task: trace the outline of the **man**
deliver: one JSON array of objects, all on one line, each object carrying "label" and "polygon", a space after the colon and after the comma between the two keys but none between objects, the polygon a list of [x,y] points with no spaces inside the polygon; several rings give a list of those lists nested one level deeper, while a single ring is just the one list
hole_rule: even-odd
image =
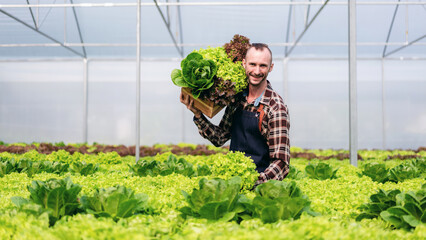
[{"label": "man", "polygon": [[270,83],[267,79],[268,74],[272,71],[273,67],[272,58],[272,53],[266,44],[258,43],[254,43],[248,50],[245,58],[242,62],[246,72],[248,84],[248,89],[236,96],[236,102],[228,106],[222,119],[218,127],[214,125],[197,109],[193,107],[193,100],[181,96],[181,102],[185,104],[194,114],[194,121],[198,128],[201,135],[210,141],[216,146],[221,146],[231,138],[230,150],[243,152],[252,158],[256,165],[256,169],[260,174],[255,184],[255,186],[272,179],[281,180],[288,174],[290,159],[289,130],[290,125],[287,107],[280,96],[273,90]]}]

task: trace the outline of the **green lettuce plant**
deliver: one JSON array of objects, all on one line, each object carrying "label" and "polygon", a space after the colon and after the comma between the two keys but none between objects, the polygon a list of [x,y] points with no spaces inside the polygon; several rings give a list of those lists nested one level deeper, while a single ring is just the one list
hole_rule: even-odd
[{"label": "green lettuce plant", "polygon": [[383,183],[389,180],[389,171],[384,163],[380,163],[372,162],[373,163],[368,163],[363,166],[363,169],[361,174],[358,175],[360,176],[364,175],[369,177],[374,181],[381,183]]},{"label": "green lettuce plant", "polygon": [[396,182],[402,182],[405,180],[420,177],[421,173],[417,167],[411,162],[405,162],[395,167],[394,167],[389,170],[389,181]]},{"label": "green lettuce plant", "polygon": [[333,179],[337,178],[337,174],[338,168],[337,169],[333,169],[333,167],[329,164],[322,162],[318,162],[320,163],[310,163],[305,167],[305,171],[307,175],[311,178],[319,180],[332,179]]},{"label": "green lettuce plant", "polygon": [[71,173],[78,173],[83,176],[88,176],[86,175],[92,174],[99,170],[99,164],[88,163],[84,162],[74,162],[69,169]]},{"label": "green lettuce plant", "polygon": [[302,171],[301,171],[294,166],[292,165],[290,165],[289,168],[289,172],[287,176],[286,177],[286,178],[290,179],[294,179],[296,180],[301,179],[305,177],[306,177],[304,172]]},{"label": "green lettuce plant", "polygon": [[165,161],[158,161],[154,159],[150,158],[141,159],[139,162],[133,165],[128,164],[130,172],[131,172],[135,175],[143,177],[148,176],[155,176],[159,175],[164,176],[174,173],[180,174],[189,177],[210,175],[212,170],[206,165],[198,165],[196,169],[194,169],[194,166],[183,158],[178,158],[174,155],[170,154]]},{"label": "green lettuce plant", "polygon": [[381,189],[376,193],[370,196],[370,202],[360,206],[362,213],[357,216],[356,220],[359,221],[366,218],[370,219],[379,217],[390,224],[395,228],[400,228],[409,229],[416,228],[418,225],[426,223],[426,184],[422,184],[422,189],[416,192],[411,191],[405,192],[401,192],[399,189],[386,191]]},{"label": "green lettuce plant", "polygon": [[47,213],[49,217],[49,222],[51,226],[57,221],[64,216],[68,216],[76,214],[78,211],[79,203],[77,197],[82,188],[80,185],[72,183],[71,179],[68,177],[64,179],[51,179],[44,181],[34,180],[27,188],[30,193],[30,198],[27,199],[17,196],[11,198],[12,202],[21,209],[28,212],[38,214]]},{"label": "green lettuce plant", "polygon": [[[309,215],[314,216],[318,216],[319,214],[311,210],[310,205],[310,201],[307,196],[302,193],[301,189],[297,186],[295,181],[287,182],[272,180],[259,185],[255,190],[256,197],[253,199],[252,203],[245,203],[246,211],[251,214],[253,218],[260,218],[265,223],[272,223],[281,220],[292,220],[299,219],[302,213],[305,212]],[[243,217],[247,218],[247,214]]]},{"label": "green lettuce plant", "polygon": [[120,185],[116,185],[116,186],[105,189],[105,188],[95,189],[93,196],[89,196],[85,195],[80,198],[82,209],[88,213],[92,214],[97,217],[107,217],[112,218],[116,221],[121,218],[126,218],[136,214],[149,212],[153,212],[152,208],[148,205],[148,196],[142,193],[136,194],[130,189]]},{"label": "green lettuce plant", "polygon": [[213,86],[214,82],[213,78],[216,74],[217,70],[217,67],[213,60],[208,59],[204,59],[202,55],[195,52],[191,52],[186,58],[181,61],[181,69],[174,69],[171,74],[171,78],[174,84],[180,87],[186,87],[192,89],[192,94],[194,98],[198,98],[203,91],[208,89]]},{"label": "green lettuce plant", "polygon": [[361,221],[363,219],[369,219],[376,218],[381,215],[379,214],[383,211],[387,209],[396,205],[396,196],[401,193],[401,191],[397,189],[395,190],[391,190],[387,191],[382,189],[379,189],[376,193],[372,194],[369,198],[369,202],[363,204],[358,208],[362,211],[356,218],[357,221]]},{"label": "green lettuce plant", "polygon": [[189,216],[200,218],[205,218],[211,220],[219,220],[223,221],[238,220],[238,214],[244,212],[244,208],[240,201],[244,196],[240,194],[241,184],[241,178],[237,176],[227,180],[217,178],[209,180],[203,177],[199,182],[199,189],[194,188],[191,194],[188,193],[182,190],[182,193],[188,205],[179,209],[183,218],[187,218]]}]

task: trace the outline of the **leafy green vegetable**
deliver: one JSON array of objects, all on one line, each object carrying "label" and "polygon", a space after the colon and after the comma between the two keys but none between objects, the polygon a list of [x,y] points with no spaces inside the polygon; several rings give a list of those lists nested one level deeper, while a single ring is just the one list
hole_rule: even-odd
[{"label": "leafy green vegetable", "polygon": [[131,172],[136,175],[144,177],[145,176],[155,176],[159,175],[164,176],[169,175],[173,173],[181,174],[189,177],[210,175],[212,170],[206,165],[198,165],[195,172],[193,165],[187,161],[183,158],[177,158],[174,154],[169,154],[166,161],[158,161],[154,159],[150,158],[141,159],[139,162],[133,165],[128,165]]},{"label": "leafy green vegetable", "polygon": [[370,196],[370,202],[362,205],[359,208],[364,211],[357,216],[356,220],[359,221],[366,218],[369,219],[376,218],[379,216],[385,221],[389,223],[396,228],[402,228],[409,229],[414,228],[423,223],[426,223],[426,184],[422,184],[422,189],[416,192],[410,191],[406,192],[402,192],[399,190],[393,190],[387,191],[380,189],[377,193]]},{"label": "leafy green vegetable", "polygon": [[87,176],[87,175],[95,173],[99,168],[99,164],[88,163],[88,164],[85,162],[74,162],[71,167],[70,170],[70,172],[74,173],[78,173],[83,176]]},{"label": "leafy green vegetable", "polygon": [[133,190],[120,185],[116,185],[116,186],[105,189],[104,188],[96,189],[93,196],[89,196],[85,195],[80,198],[80,201],[84,210],[88,213],[90,213],[97,217],[111,217],[116,221],[121,218],[126,218],[132,216],[132,215],[141,213],[152,212],[152,208],[148,204],[148,195],[140,193],[138,194],[134,194]]},{"label": "leafy green vegetable", "polygon": [[386,191],[382,189],[379,189],[377,193],[371,195],[369,199],[371,200],[368,203],[362,204],[359,209],[362,211],[356,218],[357,221],[361,221],[363,219],[369,219],[376,218],[379,216],[381,212],[387,209],[396,205],[396,195],[397,195],[402,192],[399,190],[392,190]]},{"label": "leafy green vegetable", "polygon": [[[37,212],[42,213],[46,212],[49,216],[50,225],[53,225],[56,221],[64,216],[77,214],[79,205],[77,197],[82,188],[80,185],[72,183],[71,179],[68,177],[64,179],[50,179],[46,181],[41,181],[37,180],[33,181],[31,185],[27,187],[31,197],[27,199],[17,196],[11,198],[12,202],[17,206],[21,208],[32,209],[31,213]],[[33,204],[41,206],[41,208],[34,206],[24,206],[28,204]]]},{"label": "leafy green vegetable", "polygon": [[1,159],[4,160],[0,162],[0,177],[4,177],[6,175],[11,173],[12,172],[16,172],[18,167],[18,164],[15,159],[5,160]]},{"label": "leafy green vegetable", "polygon": [[318,162],[320,163],[310,163],[306,166],[305,171],[310,178],[321,180],[329,179],[333,179],[337,178],[336,172],[337,174],[338,168],[333,170],[333,167],[328,164],[323,162]]},{"label": "leafy green vegetable", "polygon": [[299,187],[297,186],[295,181],[287,182],[273,180],[271,180],[258,186],[255,190],[256,196],[253,200],[250,207],[250,203],[245,204],[246,209],[251,212],[253,217],[258,217],[265,223],[272,223],[278,221],[278,220],[299,219],[302,213],[305,212],[309,215],[313,216],[317,216],[320,214],[313,212],[310,208],[310,201],[307,196],[303,194]]},{"label": "leafy green vegetable", "polygon": [[363,175],[370,177],[372,180],[381,183],[383,183],[389,180],[389,172],[384,163],[380,163],[372,162],[373,163],[368,163],[364,165],[362,173],[360,176]]},{"label": "leafy green vegetable", "polygon": [[5,174],[9,174],[13,172],[22,173],[27,173],[28,176],[31,177],[35,174],[43,172],[61,174],[67,172],[69,165],[65,163],[45,161],[41,162],[38,161],[34,162],[27,158],[21,158],[18,162],[14,158],[10,158],[12,159],[0,162],[0,177],[4,176]]},{"label": "leafy green vegetable", "polygon": [[380,215],[384,220],[388,222],[396,228],[402,228],[409,229],[414,228],[423,223],[426,223],[426,191],[423,189],[415,193],[411,191],[405,193],[401,193],[396,196],[396,206],[388,208],[387,210],[381,212]]},{"label": "leafy green vegetable", "polygon": [[289,172],[287,176],[286,177],[286,178],[291,179],[301,179],[305,177],[305,173],[296,168],[295,166],[291,165],[289,167]]},{"label": "leafy green vegetable", "polygon": [[411,162],[405,162],[395,167],[394,167],[389,170],[389,180],[395,182],[401,182],[405,180],[414,178],[419,177],[421,173],[419,171],[417,167]]},{"label": "leafy green vegetable", "polygon": [[[196,52],[200,54],[205,58],[211,59],[215,62],[218,67],[217,73],[217,77],[223,81],[230,81],[233,83],[230,87],[235,93],[239,93],[247,87],[247,84],[245,71],[240,61],[234,62],[228,56],[224,48],[225,47],[215,47],[217,48],[208,47],[208,48],[196,50]],[[222,91],[226,91],[227,87],[222,85],[224,83],[219,83],[217,88]]]},{"label": "leafy green vegetable", "polygon": [[202,158],[206,165],[211,166],[211,175],[215,177],[219,177],[225,179],[229,179],[235,176],[241,177],[242,181],[242,190],[248,191],[252,189],[255,183],[258,178],[259,174],[256,170],[256,166],[252,159],[244,155],[244,153],[236,151],[238,152],[230,152],[225,155],[223,154],[217,154],[209,156],[207,159]]},{"label": "leafy green vegetable", "polygon": [[202,55],[195,52],[191,52],[186,58],[181,61],[181,66],[182,70],[178,69],[174,69],[171,74],[171,78],[174,84],[180,87],[186,87],[191,88],[193,97],[198,98],[203,91],[208,89],[214,84],[213,78],[216,74],[217,70],[217,67],[214,61],[209,59],[204,59]]},{"label": "leafy green vegetable", "polygon": [[224,221],[237,220],[238,214],[244,211],[244,208],[239,201],[242,196],[239,192],[241,188],[241,177],[234,177],[228,180],[225,180],[217,178],[210,180],[204,178],[199,181],[199,189],[194,188],[192,193],[190,194],[182,190],[182,193],[188,205],[179,209],[183,217],[191,216],[200,218],[204,218],[212,220],[222,220]]}]

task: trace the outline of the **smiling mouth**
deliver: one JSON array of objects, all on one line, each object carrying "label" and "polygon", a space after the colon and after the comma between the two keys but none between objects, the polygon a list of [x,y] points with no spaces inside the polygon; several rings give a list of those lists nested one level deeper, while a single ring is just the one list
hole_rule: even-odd
[{"label": "smiling mouth", "polygon": [[250,74],[251,77],[256,78],[263,78],[263,74],[261,75],[254,75]]}]

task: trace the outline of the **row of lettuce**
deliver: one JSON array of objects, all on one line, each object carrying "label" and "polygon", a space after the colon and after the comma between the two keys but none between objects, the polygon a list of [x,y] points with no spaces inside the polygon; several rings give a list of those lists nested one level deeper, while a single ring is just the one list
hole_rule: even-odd
[{"label": "row of lettuce", "polygon": [[[0,177],[13,172],[25,173],[29,176],[43,172],[61,174],[69,172],[86,176],[94,173],[99,170],[99,164],[116,164],[121,163],[123,158],[119,156],[116,152],[102,153],[95,155],[82,154],[78,153],[70,154],[66,151],[60,150],[49,155],[41,154],[33,150],[22,155],[6,153],[0,153]],[[130,172],[135,175],[142,177],[147,176],[168,175],[173,173],[180,174],[189,177],[213,175],[220,176],[224,171],[218,172],[207,164],[199,162],[195,165],[191,163],[184,158],[171,154],[164,154],[162,158],[156,157],[147,157],[135,163],[127,163]],[[418,178],[426,178],[426,158],[415,158],[417,159],[407,160],[389,169],[384,162],[370,161],[363,164],[361,173],[358,176],[368,176],[374,181],[382,183],[389,181],[396,182],[401,182],[407,179]],[[310,162],[306,167],[303,172],[291,165],[288,178],[296,179],[307,177],[320,180],[337,178],[337,174],[338,168],[334,168],[329,164],[325,162]],[[248,172],[255,176],[252,165],[245,163],[246,167],[250,166],[252,170]]]},{"label": "row of lettuce", "polygon": [[[85,154],[95,154],[111,152],[116,152],[121,156],[135,156],[135,146],[113,145],[108,145],[95,143],[91,144],[79,143],[73,143],[65,144],[64,142],[52,143],[14,143],[8,144],[0,141],[0,152],[8,152],[21,154],[35,150],[41,153],[49,154],[63,150],[72,154],[76,153]],[[170,152],[179,155],[210,155],[218,153],[225,153],[229,152],[228,147],[215,147],[211,145],[205,145],[181,143],[179,144],[156,144],[152,146],[140,146],[140,157],[153,156],[160,154]],[[426,147],[419,147],[418,149],[412,150],[404,150],[400,149],[394,150],[370,150],[362,149],[358,150],[358,160],[389,160],[394,159],[407,160],[422,157],[426,157]],[[292,146],[291,153],[292,158],[300,158],[312,160],[316,159],[321,160],[335,159],[344,160],[349,158],[349,151],[340,149],[306,149]]]},{"label": "row of lettuce", "polygon": [[[317,216],[321,214],[311,209],[311,202],[293,180],[307,178],[319,180],[336,179],[342,176],[337,175],[338,168],[324,162],[309,162],[302,171],[292,165],[286,182],[271,181],[261,185],[252,191],[253,185],[257,177],[254,164],[240,153],[219,154],[201,162],[190,156],[178,157],[172,154],[164,154],[142,159],[136,163],[132,162],[135,158],[122,158],[116,153],[101,153],[97,155],[73,154],[63,151],[55,152],[49,155],[39,154],[35,150],[21,155],[0,152],[0,171],[2,176],[13,173],[25,173],[30,177],[43,172],[68,176],[61,179],[35,180],[26,188],[30,194],[28,199],[17,195],[11,198],[20,211],[37,216],[47,215],[51,226],[63,217],[78,214],[92,214],[97,217],[111,218],[117,220],[139,214],[158,214],[161,210],[147,200],[150,196],[143,194],[135,194],[133,190],[121,185],[105,188],[97,188],[89,194],[80,194],[82,186],[71,182],[68,174],[86,176],[100,172],[110,173],[115,171],[109,167],[120,164],[127,166],[116,171],[127,171],[133,176],[144,177],[179,175],[199,180],[198,185],[190,194],[182,189],[181,193],[186,201],[186,206],[179,207],[180,217],[184,219],[193,218],[202,218],[217,221],[240,221],[257,218],[264,223],[271,223],[280,220],[294,220],[300,218],[303,213],[310,216]],[[355,217],[359,221],[366,218],[380,218],[395,228],[412,229],[426,222],[426,184],[422,184],[421,190],[403,192],[397,189],[386,190],[380,189],[370,196],[370,201],[359,206],[361,213]],[[426,163],[425,158],[417,158],[389,168],[383,162],[369,162],[364,164],[358,173],[359,177],[368,177],[379,183],[392,182],[396,183],[415,178],[425,179]]]}]

